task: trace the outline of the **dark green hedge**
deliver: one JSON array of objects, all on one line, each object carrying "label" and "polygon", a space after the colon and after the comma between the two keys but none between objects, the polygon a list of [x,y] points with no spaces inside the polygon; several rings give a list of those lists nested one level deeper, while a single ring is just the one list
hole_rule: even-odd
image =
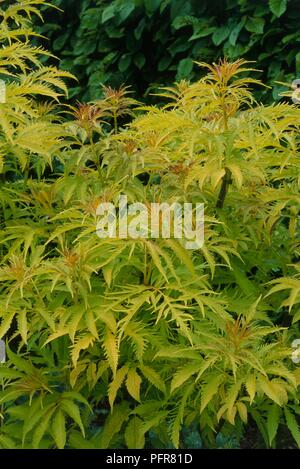
[{"label": "dark green hedge", "polygon": [[61,60],[62,67],[73,72],[79,79],[79,85],[71,89],[71,95],[81,99],[89,100],[99,96],[101,92],[99,84],[104,83],[117,86],[123,83],[132,84],[140,97],[159,84],[166,84],[182,78],[194,79],[200,70],[193,63],[193,59],[211,62],[224,55],[232,59],[244,57],[258,62],[258,67],[265,72],[259,76],[267,83],[272,86],[273,90],[266,90],[258,97],[263,100],[277,99],[280,89],[275,81],[291,81],[300,71],[300,0],[80,0],[53,0],[52,3],[65,10],[63,14],[50,8],[46,12],[45,24],[40,27],[40,32],[50,39],[48,46]]}]

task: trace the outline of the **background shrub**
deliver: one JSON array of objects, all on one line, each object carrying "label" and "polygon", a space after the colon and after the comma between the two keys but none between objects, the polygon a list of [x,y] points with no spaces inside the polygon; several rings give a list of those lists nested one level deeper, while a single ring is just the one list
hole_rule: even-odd
[{"label": "background shrub", "polygon": [[126,83],[134,86],[138,96],[142,96],[152,85],[172,83],[183,78],[193,79],[200,75],[192,60],[198,59],[210,62],[225,56],[231,60],[241,57],[257,61],[263,71],[259,77],[264,82],[272,86],[273,90],[258,91],[257,96],[266,101],[276,100],[281,89],[274,81],[291,81],[299,71],[300,63],[299,41],[300,37],[299,27],[300,13],[298,0],[204,0],[102,0],[56,0],[51,2],[65,11],[60,13],[55,10],[47,8],[45,12],[45,23],[42,27],[38,19],[39,31],[50,39],[49,48],[61,58],[61,67],[78,76],[79,84],[71,89],[71,95],[89,100],[100,96],[100,82],[116,86]]},{"label": "background shrub", "polygon": [[[48,53],[30,42],[35,36],[28,19],[45,0],[21,0],[0,11],[1,71],[6,83],[6,100],[0,103],[1,184],[0,189],[0,338],[6,340],[8,360],[0,365],[0,448],[108,448],[238,447],[249,430],[261,433],[261,446],[276,447],[282,428],[288,435],[288,444],[300,447],[299,404],[300,367],[292,359],[292,341],[299,337],[300,271],[299,209],[300,205],[299,149],[300,109],[286,102],[271,106],[254,104],[250,86],[259,84],[245,60],[219,62],[213,66],[198,62],[207,75],[191,84],[183,81],[160,92],[165,106],[145,106],[136,114],[136,103],[125,89],[104,88],[104,97],[92,103],[67,107],[69,120],[64,119],[65,108],[58,101],[67,90],[63,82],[72,75],[41,64],[40,59]],[[99,202],[117,202],[120,194],[126,195],[129,202],[202,202],[205,206],[205,245],[189,251],[178,239],[100,238],[95,235]],[[123,118],[131,119],[130,125],[123,127]]]}]

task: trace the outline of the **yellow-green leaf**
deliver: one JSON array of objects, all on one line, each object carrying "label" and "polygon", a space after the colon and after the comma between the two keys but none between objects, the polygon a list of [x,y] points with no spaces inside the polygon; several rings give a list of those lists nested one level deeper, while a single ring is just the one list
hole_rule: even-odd
[{"label": "yellow-green leaf", "polygon": [[53,419],[52,426],[53,436],[58,449],[64,449],[66,442],[66,425],[64,413],[59,409],[56,413]]},{"label": "yellow-green leaf", "polygon": [[134,368],[131,368],[127,374],[126,385],[128,391],[131,396],[138,401],[140,401],[140,392],[141,382],[142,382],[141,378]]},{"label": "yellow-green leaf", "polygon": [[145,442],[145,438],[143,428],[143,424],[142,420],[138,417],[134,416],[129,422],[125,430],[125,440],[126,444],[129,449],[140,449],[144,448]]}]

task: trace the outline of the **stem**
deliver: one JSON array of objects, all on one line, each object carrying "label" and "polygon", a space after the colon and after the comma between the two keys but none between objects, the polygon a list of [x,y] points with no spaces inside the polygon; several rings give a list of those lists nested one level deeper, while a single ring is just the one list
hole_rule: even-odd
[{"label": "stem", "polygon": [[104,183],[103,179],[101,166],[100,159],[100,155],[97,155],[97,168],[101,184],[104,185]]},{"label": "stem", "polygon": [[225,200],[226,195],[230,184],[232,183],[231,172],[228,168],[225,168],[225,174],[222,179],[222,183],[218,197],[217,203],[216,204],[216,208],[223,208],[223,207]]},{"label": "stem", "polygon": [[228,116],[226,111],[225,100],[223,95],[222,99],[222,103],[221,105],[223,114],[224,128],[225,133],[228,129]]},{"label": "stem", "polygon": [[148,262],[148,255],[146,247],[145,246],[144,261],[144,279],[143,281],[144,285],[150,285],[150,279],[151,277],[153,264],[151,259],[150,258]]},{"label": "stem", "polygon": [[24,179],[25,183],[27,183],[29,176],[29,164],[27,163],[24,170]]},{"label": "stem", "polygon": [[100,155],[96,154],[95,150],[95,146],[92,135],[93,134],[89,135],[89,142],[93,153],[96,159],[95,163],[96,165],[100,180],[101,184],[103,185],[104,182],[103,179],[100,160]]},{"label": "stem", "polygon": [[114,117],[113,115],[114,119],[114,132],[117,133],[118,131],[117,115],[115,111],[114,112]]}]

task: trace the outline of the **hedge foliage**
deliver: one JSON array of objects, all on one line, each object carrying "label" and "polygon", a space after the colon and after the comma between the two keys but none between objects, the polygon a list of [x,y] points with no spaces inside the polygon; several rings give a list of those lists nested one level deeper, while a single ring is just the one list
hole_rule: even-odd
[{"label": "hedge foliage", "polygon": [[51,43],[46,45],[61,59],[61,66],[79,77],[79,84],[71,89],[71,95],[86,100],[98,98],[101,92],[99,82],[117,87],[123,83],[133,85],[139,96],[159,85],[171,83],[182,78],[194,79],[198,77],[199,72],[193,61],[200,60],[211,62],[222,56],[234,60],[239,57],[257,61],[264,72],[257,76],[272,87],[256,94],[261,100],[268,101],[276,100],[282,88],[275,81],[291,81],[300,69],[299,30],[300,11],[298,0],[204,0],[96,0],[55,0],[50,3],[56,5],[65,11],[60,13],[56,10],[46,9],[44,26],[38,21],[40,33],[48,37]]},{"label": "hedge foliage", "polygon": [[[59,103],[62,96],[68,94],[64,81],[72,76],[52,66],[42,66],[40,58],[48,55],[47,51],[30,43],[36,36],[29,19],[46,0],[21,0],[0,11],[1,74],[4,78],[5,97],[0,104],[0,269],[0,339],[6,341],[7,361],[0,364],[0,449],[59,448],[148,448],[152,449],[238,447],[245,443],[270,448],[300,446],[299,405],[300,238],[299,233],[300,182],[299,161],[300,109],[289,102],[267,105],[254,103],[250,88],[261,83],[253,77],[254,71],[245,60],[221,61],[212,65],[197,62],[206,75],[190,84],[184,81],[161,90],[165,106],[145,106],[136,110],[138,103],[128,95],[128,88],[104,88],[104,98],[67,107]],[[168,236],[143,231],[149,224],[137,214],[141,203],[150,208],[155,203],[169,206],[203,203],[205,216],[204,244],[188,248],[186,241],[191,241],[189,230],[183,230],[177,239],[174,229]],[[122,195],[128,199],[128,220],[136,235],[99,236],[106,223],[97,208],[114,204],[121,228]],[[122,126],[124,116],[131,120],[128,126]],[[164,227],[164,217],[156,226]]]}]

